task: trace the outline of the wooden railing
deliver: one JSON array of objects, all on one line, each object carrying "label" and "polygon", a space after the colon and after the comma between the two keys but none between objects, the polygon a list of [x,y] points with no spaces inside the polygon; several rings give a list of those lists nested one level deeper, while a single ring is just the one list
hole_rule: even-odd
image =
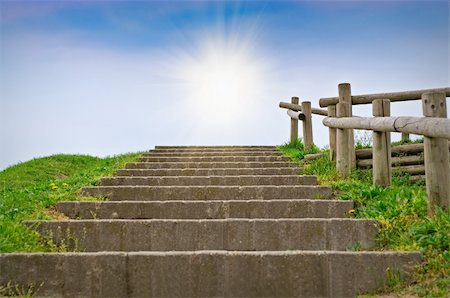
[{"label": "wooden railing", "polygon": [[[311,114],[327,116],[322,123],[329,128],[329,142],[331,159],[336,161],[336,167],[339,177],[346,178],[350,176],[352,169],[356,168],[356,155],[353,129],[360,129],[373,131],[372,165],[373,171],[373,184],[385,187],[390,185],[392,177],[391,143],[390,132],[402,132],[402,139],[409,138],[410,133],[424,136],[424,150],[425,174],[427,193],[430,205],[429,211],[432,215],[436,205],[448,209],[450,205],[450,174],[449,155],[450,121],[447,117],[446,98],[450,96],[450,88],[431,89],[362,95],[351,95],[351,84],[343,83],[338,85],[338,97],[320,98],[319,105],[328,109],[312,108],[310,102],[306,101],[299,104],[298,97],[293,97],[291,103],[280,102],[279,107],[288,109],[288,114],[291,118],[291,141],[298,139],[298,120],[303,121],[303,136],[306,150],[313,145]],[[423,117],[391,117],[390,108],[391,102],[405,101],[422,100]],[[352,105],[372,104],[374,117],[352,117]]]},{"label": "wooden railing", "polygon": [[283,102],[279,102],[279,107],[287,109],[287,114],[291,117],[290,138],[291,142],[295,141],[298,137],[298,121],[302,121],[303,135],[303,139],[304,145],[307,150],[311,148],[314,144],[313,139],[312,118],[312,114],[324,116],[328,116],[327,110],[316,108],[311,107],[311,101],[303,101],[300,106],[298,97],[291,97],[291,103]]}]

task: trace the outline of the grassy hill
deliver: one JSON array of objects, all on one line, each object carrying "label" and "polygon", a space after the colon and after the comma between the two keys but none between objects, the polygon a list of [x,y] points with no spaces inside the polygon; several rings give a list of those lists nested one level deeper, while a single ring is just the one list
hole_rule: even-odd
[{"label": "grassy hill", "polygon": [[35,159],[9,167],[0,173],[0,252],[19,252],[50,251],[58,249],[50,243],[43,242],[37,233],[25,227],[21,222],[28,219],[37,219],[54,218],[60,216],[47,208],[62,200],[79,200],[78,191],[83,186],[95,185],[99,178],[112,175],[115,170],[123,167],[125,163],[135,160],[140,153],[131,153],[111,157],[101,158],[84,155],[65,155],[61,154]]}]

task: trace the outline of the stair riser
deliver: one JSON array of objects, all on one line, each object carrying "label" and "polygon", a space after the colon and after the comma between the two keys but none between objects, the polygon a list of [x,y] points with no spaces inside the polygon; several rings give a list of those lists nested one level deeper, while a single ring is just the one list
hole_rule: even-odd
[{"label": "stair riser", "polygon": [[216,150],[276,150],[276,146],[155,146],[155,150],[211,150],[209,149]]},{"label": "stair riser", "polygon": [[121,201],[125,200],[136,201],[186,200],[256,200],[279,199],[327,199],[331,197],[331,188],[323,186],[202,186],[180,186],[168,187],[134,186],[130,187],[124,186],[99,186],[101,187],[82,188],[82,194],[88,196],[108,197],[111,201]]},{"label": "stair riser", "polygon": [[302,169],[298,168],[257,168],[255,169],[124,169],[116,171],[116,175],[121,176],[229,176],[252,175],[294,175],[301,174]]},{"label": "stair riser", "polygon": [[215,219],[238,218],[340,218],[349,217],[347,212],[353,208],[353,202],[349,201],[326,200],[308,201],[289,201],[276,200],[272,201],[215,201],[199,202],[191,201],[159,202],[61,202],[56,205],[56,209],[70,218],[77,219],[166,219]]},{"label": "stair riser", "polygon": [[374,239],[379,231],[374,220],[333,219],[329,220],[321,219],[290,219],[262,220],[229,219],[227,220],[79,220],[27,222],[27,224],[37,223],[36,229],[43,235],[50,238],[57,245],[65,245],[78,251],[180,251],[203,250],[269,251],[284,250],[343,250],[359,242],[362,249],[368,249],[374,247]]},{"label": "stair riser", "polygon": [[[306,252],[266,253],[252,252],[237,254],[232,252],[168,253],[84,253],[62,254],[0,254],[0,286],[6,286],[10,281],[20,287],[32,284],[39,285],[43,283],[37,294],[43,296],[90,297],[250,297],[352,297],[360,293],[374,290],[385,282],[388,268],[402,268],[402,278],[408,272],[408,268],[420,262],[420,255],[414,252],[406,253],[372,253]],[[374,276],[381,277],[376,280]]]},{"label": "stair riser", "polygon": [[216,152],[229,153],[252,152],[259,153],[263,152],[267,152],[280,153],[280,151],[276,149],[263,148],[259,149],[248,149],[244,148],[228,149],[216,149],[212,148],[208,149],[191,149],[185,148],[187,149],[155,149],[147,151],[147,152],[156,153],[208,153]]},{"label": "stair riser", "polygon": [[206,169],[229,168],[271,168],[275,167],[280,168],[298,168],[297,164],[290,162],[159,162],[161,163],[153,162],[138,162],[134,163],[127,163],[125,167],[127,169],[165,169],[169,168],[176,169],[190,169],[201,168]]},{"label": "stair riser", "polygon": [[155,186],[186,186],[219,185],[223,186],[232,185],[301,185],[317,185],[317,180],[315,176],[295,176],[227,176],[205,177],[124,177],[102,178],[99,185],[106,186],[136,186],[140,185]]},{"label": "stair riser", "polygon": [[220,157],[214,156],[202,156],[198,157],[143,157],[138,159],[139,161],[144,162],[271,162],[290,161],[289,157],[281,156],[218,156]]},{"label": "stair riser", "polygon": [[234,151],[229,152],[225,151],[198,152],[170,152],[150,151],[149,153],[145,153],[141,156],[146,157],[193,157],[216,156],[282,156],[281,152],[277,151]]}]

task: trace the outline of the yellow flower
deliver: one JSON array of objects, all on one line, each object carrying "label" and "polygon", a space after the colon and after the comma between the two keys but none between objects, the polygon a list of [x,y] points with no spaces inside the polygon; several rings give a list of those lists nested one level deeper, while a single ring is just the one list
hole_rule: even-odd
[{"label": "yellow flower", "polygon": [[52,184],[51,189],[54,190],[58,189],[58,186],[54,185],[53,186]]},{"label": "yellow flower", "polygon": [[354,209],[352,209],[346,212],[349,214],[354,215],[356,212],[356,210]]},{"label": "yellow flower", "polygon": [[69,185],[66,183],[62,183],[63,188],[64,187],[68,187]]},{"label": "yellow flower", "polygon": [[51,182],[49,186],[52,187],[57,185],[53,182],[52,183]]}]

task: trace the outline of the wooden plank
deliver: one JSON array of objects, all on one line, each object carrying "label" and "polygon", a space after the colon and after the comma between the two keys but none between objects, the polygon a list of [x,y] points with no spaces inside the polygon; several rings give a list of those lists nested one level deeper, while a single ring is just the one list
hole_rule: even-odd
[{"label": "wooden plank", "polygon": [[[416,155],[412,156],[405,156],[395,157],[391,158],[391,165],[394,166],[413,165],[424,164],[424,157],[420,155]],[[357,166],[360,168],[367,168],[372,167],[373,162],[372,159],[365,159],[361,160],[357,160]]]},{"label": "wooden plank", "polygon": [[[391,157],[390,134],[389,132],[385,132],[373,131],[373,181],[374,185],[385,187],[389,186],[391,183]],[[381,117],[390,116],[390,101],[387,99],[377,99],[373,101],[373,116],[377,117]]]},{"label": "wooden plank", "polygon": [[305,117],[305,118],[302,124],[303,130],[303,138],[305,150],[307,150],[311,149],[314,144],[313,141],[312,120],[311,106],[311,102],[307,101],[303,101],[305,102],[302,102],[303,113]]},{"label": "wooden plank", "polygon": [[[290,118],[290,139],[291,143],[295,142],[298,138],[298,120]],[[291,98],[292,104],[298,105],[299,101],[299,98],[297,97],[293,97]]]},{"label": "wooden plank", "polygon": [[[351,173],[351,164],[349,152],[349,145],[348,147],[349,139],[349,133],[347,129],[337,129],[336,164],[336,169],[339,177],[344,178],[348,178]],[[339,103],[336,106],[337,117],[345,117],[347,112],[347,108],[346,108],[345,104]],[[337,119],[336,117],[332,119]]]},{"label": "wooden plank", "polygon": [[304,113],[297,111],[287,110],[287,112],[288,116],[289,116],[293,119],[302,121],[306,118],[305,117]]},{"label": "wooden plank", "polygon": [[[279,105],[280,108],[291,109],[289,110],[298,111],[302,111],[302,107],[301,105],[284,102],[280,102]],[[328,116],[328,114],[327,110],[318,108],[311,108],[312,115],[313,114],[324,116]]]},{"label": "wooden plank", "polygon": [[[435,137],[425,136],[424,141],[425,171],[428,202],[428,211],[429,215],[435,215],[435,207],[440,207],[444,209],[448,209],[450,205],[450,168],[448,163],[449,155],[447,139]],[[422,99],[423,115],[426,117],[439,117],[447,120],[446,97],[443,92],[424,93]]]},{"label": "wooden plank", "polygon": [[[330,155],[330,159],[331,161],[335,160],[336,152],[336,129],[334,128],[329,128],[329,137]],[[334,105],[330,106],[328,106],[328,117],[336,117],[336,106]]]},{"label": "wooden plank", "polygon": [[[352,96],[352,105],[366,104],[370,104],[373,100],[381,98],[385,98],[390,99],[391,102],[403,101],[416,100],[421,100],[422,94],[430,92],[445,92],[446,97],[450,97],[450,87],[441,88],[427,89],[408,91],[396,92],[380,93],[376,94],[356,95]],[[330,97],[326,98],[320,98],[319,103],[320,107],[326,107],[337,104],[339,101],[339,97]]]},{"label": "wooden plank", "polygon": [[316,154],[308,154],[304,156],[304,160],[306,161],[310,161],[318,159],[322,157],[322,153],[318,153]]},{"label": "wooden plank", "polygon": [[404,132],[421,135],[432,137],[450,139],[450,119],[440,118],[416,117],[357,117],[335,118],[326,117],[323,121],[324,126],[344,129],[351,129],[373,130],[389,132]]},{"label": "wooden plank", "polygon": [[409,174],[412,175],[425,175],[425,166],[423,165],[410,165],[408,166],[404,166],[394,167],[393,170],[394,171],[404,172]]},{"label": "wooden plank", "polygon": [[[420,143],[416,144],[409,144],[393,146],[391,148],[391,156],[408,155],[414,155],[425,152],[424,151],[424,147],[423,143]],[[363,159],[372,158],[372,148],[367,148],[369,149],[357,149],[356,152],[357,159]],[[448,142],[448,148],[450,151],[450,142]]]},{"label": "wooden plank", "polygon": [[[349,83],[342,83],[338,85],[339,103],[341,103],[345,106],[346,112],[346,117],[352,117],[352,106],[351,91],[351,87]],[[350,160],[350,169],[356,168],[356,158],[354,140],[354,131],[352,128],[348,128],[348,152]]]},{"label": "wooden plank", "polygon": [[410,134],[408,133],[401,133],[401,140],[404,141],[409,141],[410,139]]}]

